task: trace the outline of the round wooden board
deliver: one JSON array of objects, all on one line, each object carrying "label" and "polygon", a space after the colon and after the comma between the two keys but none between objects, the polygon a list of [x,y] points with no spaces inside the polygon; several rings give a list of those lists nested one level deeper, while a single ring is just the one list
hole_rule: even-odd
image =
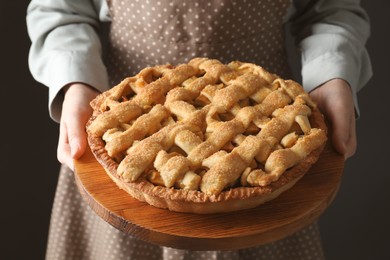
[{"label": "round wooden board", "polygon": [[145,203],[134,199],[124,191],[119,189],[96,160],[89,148],[81,159],[75,161],[75,177],[78,188],[83,197],[95,212],[107,222],[118,229],[139,239],[163,246],[193,250],[233,250],[260,245],[278,240],[287,236],[310,224],[318,218],[330,204],[337,193],[344,167],[344,158],[333,150],[328,143],[317,162],[301,180],[294,187],[282,194],[278,198],[252,209],[229,213],[204,215],[172,212],[168,210],[156,208]]}]

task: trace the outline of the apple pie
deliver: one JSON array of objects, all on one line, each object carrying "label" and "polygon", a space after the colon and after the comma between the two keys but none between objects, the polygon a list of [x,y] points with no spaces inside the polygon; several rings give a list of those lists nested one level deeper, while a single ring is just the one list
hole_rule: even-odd
[{"label": "apple pie", "polygon": [[252,208],[273,199],[293,186],[319,158],[327,139],[327,129],[323,117],[310,97],[297,82],[283,79],[255,64],[236,61],[224,64],[217,60],[205,58],[194,58],[187,63],[174,66],[169,64],[145,68],[136,75],[125,79],[113,88],[97,96],[91,103],[94,112],[87,125],[88,142],[95,157],[115,183],[133,197],[157,207],[179,212],[206,213],[226,212]]}]

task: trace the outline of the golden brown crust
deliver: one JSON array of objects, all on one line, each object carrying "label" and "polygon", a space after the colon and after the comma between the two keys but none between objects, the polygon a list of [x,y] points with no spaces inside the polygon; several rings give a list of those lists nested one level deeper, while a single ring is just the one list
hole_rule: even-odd
[{"label": "golden brown crust", "polygon": [[[143,201],[160,208],[166,208],[173,211],[195,213],[199,214],[220,213],[252,208],[260,205],[275,198],[285,191],[292,187],[310,168],[318,159],[321,153],[324,148],[325,144],[314,151],[296,166],[288,170],[276,181],[265,187],[239,187],[224,191],[216,196],[210,196],[200,191],[182,190],[154,185],[145,179],[139,180],[133,183],[124,182],[116,172],[118,164],[110,158],[105,150],[101,139],[89,135],[88,140],[92,150],[97,160],[101,163],[111,179],[122,189],[138,200]],[[322,114],[316,109],[310,118],[314,126],[326,130],[326,126],[324,122]]]},{"label": "golden brown crust", "polygon": [[[294,185],[309,169],[316,161],[324,148],[327,130],[323,117],[309,97],[297,83],[289,80],[285,81],[253,64],[233,62],[226,66],[217,61],[204,58],[197,58],[176,68],[169,65],[145,69],[136,76],[125,80],[112,89],[98,96],[91,104],[94,109],[94,115],[87,124],[88,140],[94,156],[114,182],[121,188],[137,199],[148,203],[154,206],[182,212],[205,213],[227,212],[255,207],[274,198]],[[172,123],[172,114],[176,117],[177,123]],[[208,168],[202,174],[197,169]],[[249,98],[257,102],[251,106]],[[300,133],[290,132],[295,127]],[[195,78],[201,73],[201,81]],[[283,143],[285,147],[274,149]],[[126,116],[121,116],[121,111],[125,111]],[[226,121],[220,119],[227,116]],[[176,147],[176,152],[170,147]],[[190,181],[186,182],[186,175]],[[236,183],[241,179],[241,184]]]}]

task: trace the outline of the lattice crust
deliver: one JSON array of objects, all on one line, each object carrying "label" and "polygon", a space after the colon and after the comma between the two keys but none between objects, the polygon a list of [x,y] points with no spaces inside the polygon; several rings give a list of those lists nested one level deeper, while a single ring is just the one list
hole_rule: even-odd
[{"label": "lattice crust", "polygon": [[[98,96],[91,104],[95,112],[89,123],[87,131],[90,138],[102,140],[106,153],[114,162],[117,177],[122,181],[131,183],[144,179],[156,186],[178,189],[199,191],[209,196],[217,195],[226,190],[242,187],[265,187],[279,180],[284,173],[304,160],[308,155],[324,146],[327,136],[324,127],[312,127],[311,114],[316,109],[314,103],[299,84],[291,80],[284,80],[257,65],[235,61],[226,65],[216,60],[204,58],[195,58],[188,63],[177,66],[165,65],[143,69],[138,75],[124,79],[120,84]],[[101,163],[102,159],[100,152],[94,154]]]}]

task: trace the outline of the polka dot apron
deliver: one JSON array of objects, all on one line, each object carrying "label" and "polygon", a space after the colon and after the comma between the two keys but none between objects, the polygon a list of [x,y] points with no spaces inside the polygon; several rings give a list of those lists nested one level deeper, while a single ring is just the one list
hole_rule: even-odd
[{"label": "polka dot apron", "polygon": [[112,84],[116,86],[124,77],[133,75],[146,66],[169,63],[174,64],[188,62],[191,58],[201,56],[218,59],[224,62],[236,60],[252,62],[263,66],[267,69],[284,77],[290,76],[284,45],[283,32],[283,24],[287,9],[290,5],[290,0],[267,0],[263,1],[239,0],[232,1],[220,0],[198,0],[194,1],[170,0],[146,0],[140,1],[108,0],[112,21],[110,35],[110,47],[108,65]]},{"label": "polka dot apron", "polygon": [[[283,19],[290,4],[290,0],[264,0],[260,1],[242,0],[196,0],[192,1],[166,0],[109,0],[108,2],[112,19],[107,66],[109,72],[111,84],[116,85],[125,77],[133,75],[146,66],[169,63],[174,64],[185,62],[194,57],[201,56],[216,58],[224,62],[237,60],[256,63],[283,77],[289,77],[290,73],[284,47],[283,34]],[[137,239],[116,229],[97,216],[82,199],[74,182],[73,172],[62,165],[54,202],[50,226],[46,258],[50,260],[54,259],[73,260],[111,260],[138,259],[142,260],[157,259],[195,259],[199,260],[220,259],[324,259],[318,227],[314,224],[282,240],[262,246],[233,251],[191,251],[157,246]]]}]

